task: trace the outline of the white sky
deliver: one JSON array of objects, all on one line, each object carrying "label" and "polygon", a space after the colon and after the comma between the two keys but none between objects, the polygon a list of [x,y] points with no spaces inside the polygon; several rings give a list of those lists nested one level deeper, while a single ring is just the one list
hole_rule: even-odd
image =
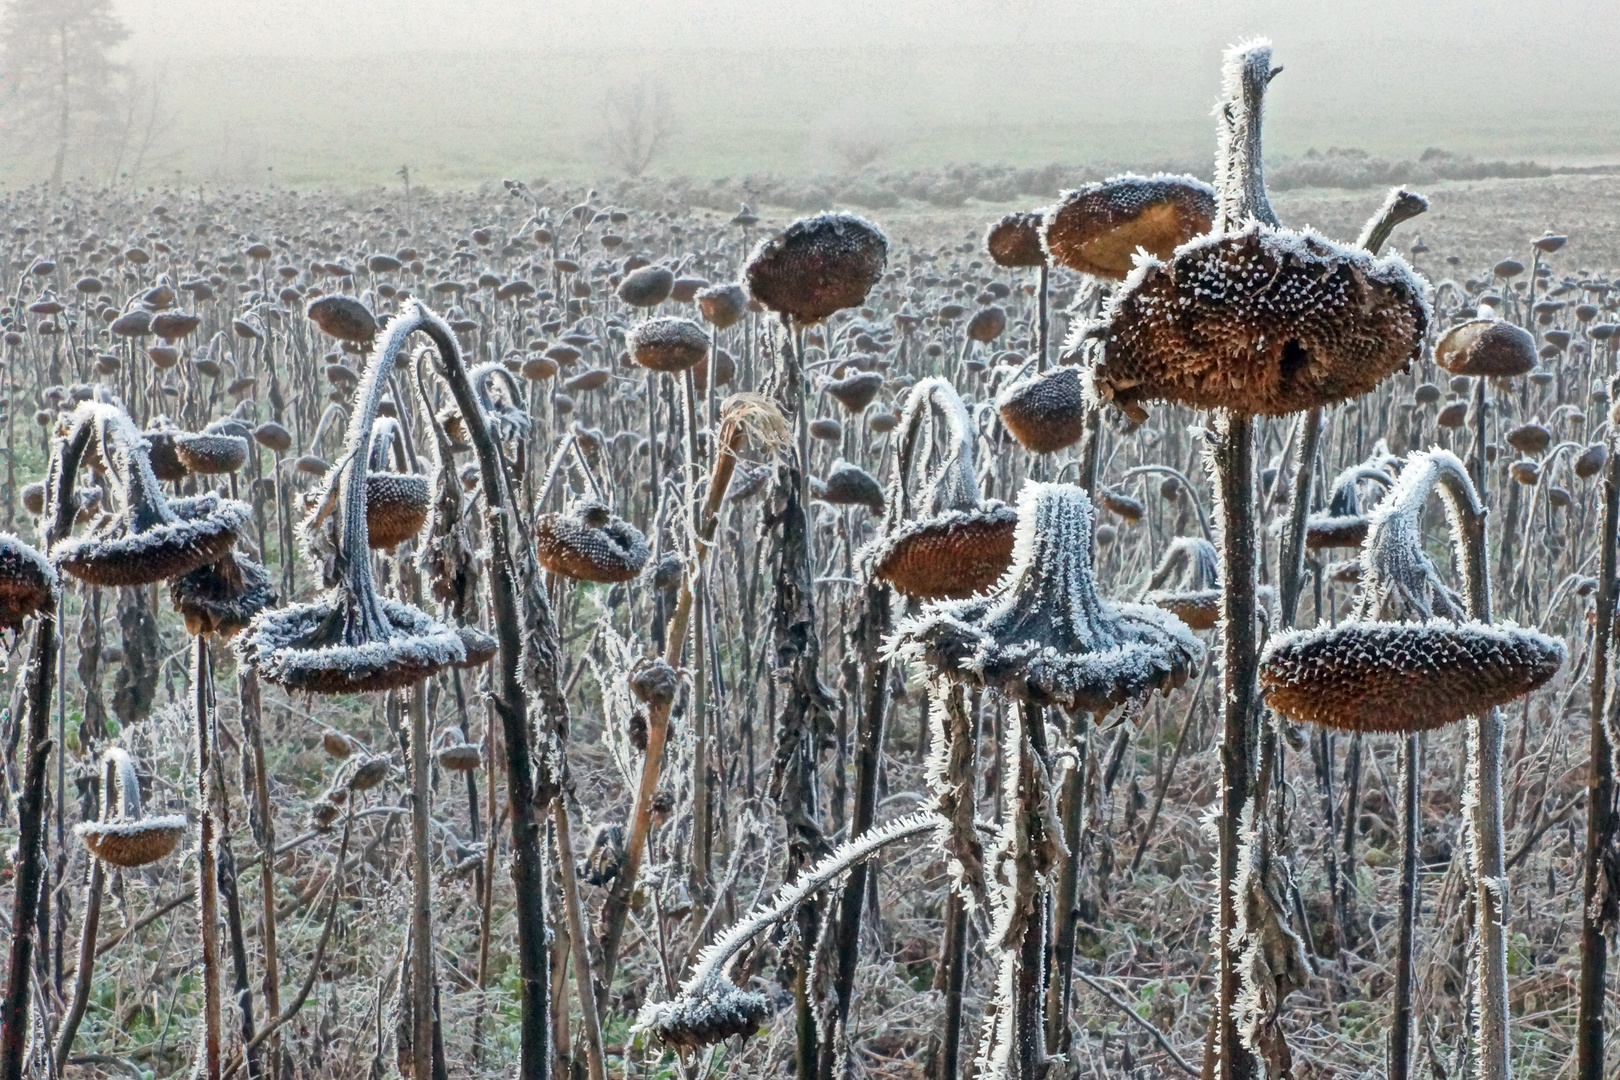
[{"label": "white sky", "polygon": [[[1279,41],[1327,39],[1345,46],[1402,43],[1515,61],[1529,54],[1577,68],[1602,64],[1620,36],[1620,6],[1612,0],[1008,0],[483,0],[117,0],[118,9],[135,31],[133,48],[175,56],[202,53],[327,55],[432,49],[478,51],[681,46],[836,46],[842,43],[965,42],[999,38],[1046,48],[1062,42],[1151,41],[1158,47],[1265,32]],[[1508,78],[1537,77],[1522,69],[1501,72]],[[1447,63],[1447,56],[1437,55],[1413,61]]]}]

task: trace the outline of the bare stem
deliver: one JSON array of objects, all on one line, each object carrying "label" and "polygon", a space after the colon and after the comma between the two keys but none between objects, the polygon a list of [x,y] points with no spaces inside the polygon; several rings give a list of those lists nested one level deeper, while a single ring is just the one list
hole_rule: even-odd
[{"label": "bare stem", "polygon": [[1589,743],[1587,778],[1587,816],[1583,865],[1583,896],[1580,951],[1581,961],[1576,1039],[1576,1073],[1578,1080],[1603,1080],[1606,982],[1607,933],[1619,915],[1612,889],[1607,888],[1606,858],[1612,844],[1617,824],[1614,803],[1614,772],[1609,725],[1608,675],[1616,602],[1617,525],[1620,521],[1620,460],[1612,431],[1608,441],[1610,453],[1604,470],[1599,581],[1595,596],[1595,621],[1591,649]]}]

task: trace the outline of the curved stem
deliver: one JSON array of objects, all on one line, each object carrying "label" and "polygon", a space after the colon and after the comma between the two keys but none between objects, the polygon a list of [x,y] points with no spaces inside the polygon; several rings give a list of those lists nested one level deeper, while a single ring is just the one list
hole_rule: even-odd
[{"label": "curved stem", "polygon": [[1158,464],[1149,464],[1130,469],[1121,476],[1121,483],[1139,475],[1156,474],[1166,475],[1176,479],[1192,501],[1197,512],[1202,534],[1206,540],[1213,540],[1209,519],[1196,489],[1186,475],[1171,466]]},{"label": "curved stem", "polygon": [[[542,711],[555,717],[563,707],[555,686],[530,686],[527,694],[518,676],[524,653],[523,620],[520,613],[514,536],[518,531],[499,452],[449,326],[414,300],[390,325],[390,342],[418,329],[427,334],[439,352],[449,386],[478,459],[489,522],[489,590],[499,651],[491,703],[502,722],[511,817],[512,873],[515,893],[520,989],[520,1080],[544,1080],[549,1073],[550,1046],[545,905],[542,888],[544,868],[538,810],[544,805],[536,785],[535,754],[526,707],[529,693],[539,697]],[[555,632],[548,607],[532,613],[550,629],[550,640],[531,640],[530,647],[543,652],[555,650]],[[530,589],[530,606],[545,605],[543,593]],[[547,777],[548,796],[553,778]]]}]

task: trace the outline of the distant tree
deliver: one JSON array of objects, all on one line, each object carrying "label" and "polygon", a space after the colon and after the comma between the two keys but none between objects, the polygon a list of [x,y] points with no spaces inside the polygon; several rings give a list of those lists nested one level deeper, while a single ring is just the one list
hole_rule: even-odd
[{"label": "distant tree", "polygon": [[114,13],[112,0],[8,0],[0,14],[0,81],[7,124],[14,136],[32,137],[53,146],[52,184],[62,183],[70,150],[86,131],[117,120],[118,105],[113,82],[118,69],[110,52],[128,37],[128,31]]},{"label": "distant tree", "polygon": [[116,124],[110,126],[104,148],[110,157],[109,174],[111,181],[126,180],[135,183],[156,162],[158,145],[173,128],[173,115],[164,98],[164,89],[168,82],[166,69],[145,73],[133,68],[126,68],[119,79],[115,112]]},{"label": "distant tree", "polygon": [[665,150],[674,131],[673,115],[665,88],[644,78],[629,85],[611,90],[606,97],[603,108],[603,121],[607,155],[611,164],[631,178],[642,176],[658,156]]},{"label": "distant tree", "polygon": [[858,172],[874,164],[888,153],[900,141],[899,126],[887,117],[871,110],[852,109],[826,118],[822,124],[823,139],[846,173]]}]

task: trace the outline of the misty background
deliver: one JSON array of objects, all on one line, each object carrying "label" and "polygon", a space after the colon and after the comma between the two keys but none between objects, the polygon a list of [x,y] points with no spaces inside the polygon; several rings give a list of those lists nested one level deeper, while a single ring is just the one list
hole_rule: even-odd
[{"label": "misty background", "polygon": [[[1358,5],[1255,0],[1050,2],[1046,0],[748,2],[738,0],[557,0],[528,4],[482,0],[111,0],[129,35],[111,54],[121,67],[113,125],[73,155],[86,179],[362,186],[395,182],[401,164],[423,185],[471,184],[509,176],[596,180],[633,169],[611,145],[628,112],[662,137],[644,167],[649,176],[805,175],[874,163],[887,168],[1078,163],[1142,167],[1208,160],[1221,48],[1256,33],[1272,37],[1285,70],[1268,102],[1268,157],[1279,161],[1339,145],[1406,159],[1434,146],[1458,154],[1572,165],[1620,162],[1620,24],[1613,1],[1378,0]],[[50,172],[39,138],[12,138],[0,159],[0,183],[27,183]]]}]

